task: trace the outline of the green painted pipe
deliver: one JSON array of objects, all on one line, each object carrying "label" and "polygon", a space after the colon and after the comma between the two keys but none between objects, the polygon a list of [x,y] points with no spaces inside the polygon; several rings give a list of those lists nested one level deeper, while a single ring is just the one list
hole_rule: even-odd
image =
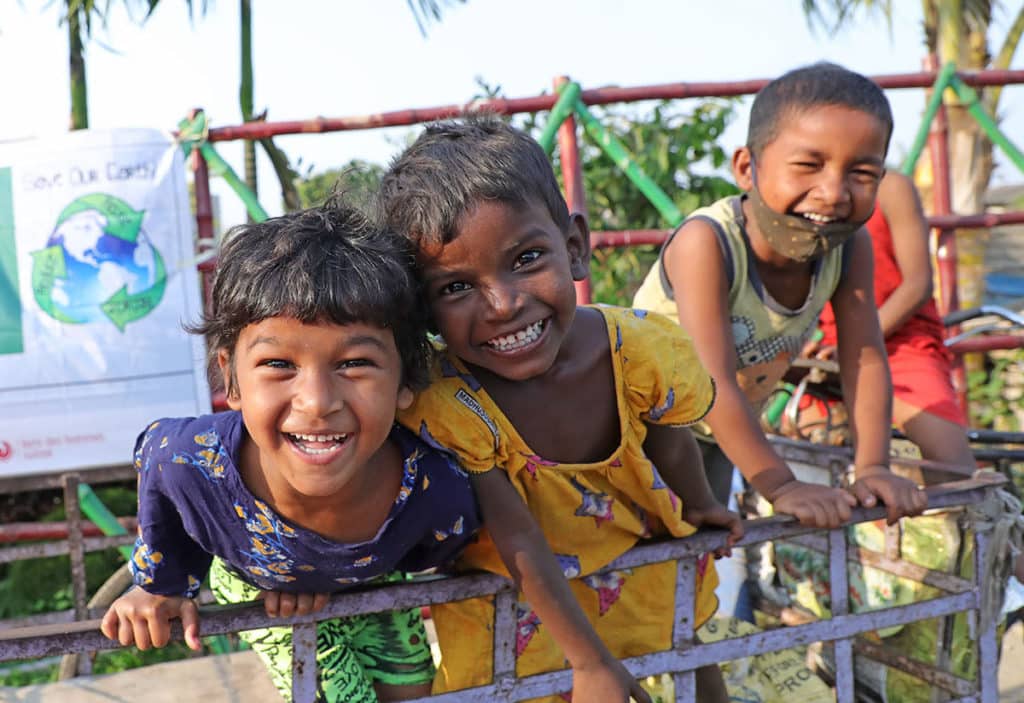
[{"label": "green painted pipe", "polygon": [[999,146],[1008,157],[1020,171],[1024,172],[1024,155],[999,128],[997,124],[980,103],[977,92],[954,75],[951,82],[951,86],[961,101],[966,104],[969,113],[979,125],[995,145]]},{"label": "green painted pipe", "polygon": [[900,170],[904,175],[912,176],[917,163],[926,144],[931,125],[942,103],[942,95],[944,91],[956,77],[955,75],[956,67],[953,62],[947,62],[939,73],[933,86],[933,91],[928,102],[918,130],[910,150],[906,157]]},{"label": "green painted pipe", "polygon": [[[118,521],[115,515],[111,512],[88,484],[84,483],[78,483],[78,497],[82,513],[99,528],[104,535],[111,536],[126,535],[128,533],[124,526]],[[117,548],[126,560],[130,561],[132,556],[132,546],[125,545]]]},{"label": "green painted pipe", "polygon": [[632,157],[624,145],[610,132],[605,129],[580,100],[576,100],[575,111],[583,124],[585,130],[606,155],[620,168],[654,206],[671,227],[676,227],[684,220],[684,215],[670,198],[651,178],[646,175]]},{"label": "green painted pipe", "polygon": [[205,113],[199,113],[191,120],[187,118],[180,121],[178,139],[185,153],[190,154],[193,148],[198,148],[208,165],[211,175],[222,177],[243,202],[249,215],[254,221],[261,222],[269,217],[247,185],[240,179],[231,167],[214,149],[206,139],[207,129]]},{"label": "green painted pipe", "polygon": [[545,152],[550,156],[554,147],[554,142],[558,130],[565,120],[573,114],[575,104],[581,93],[581,86],[573,81],[559,87],[560,96],[551,109],[548,120],[538,140]]}]

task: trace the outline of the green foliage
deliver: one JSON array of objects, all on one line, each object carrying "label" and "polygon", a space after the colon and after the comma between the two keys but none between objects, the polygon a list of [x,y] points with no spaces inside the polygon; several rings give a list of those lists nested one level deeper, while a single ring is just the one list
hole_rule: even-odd
[{"label": "green foliage", "polygon": [[[1022,430],[1018,414],[1020,389],[1019,384],[1020,369],[1024,364],[1024,351],[1018,350],[987,354],[985,367],[968,373],[967,377],[969,406],[972,427],[991,428],[1001,431],[1018,431]],[[1007,383],[1013,377],[1016,383]]]},{"label": "green foliage", "polygon": [[352,160],[345,167],[326,170],[316,174],[308,175],[299,181],[298,190],[302,207],[310,207],[322,204],[335,192],[344,193],[349,202],[364,209],[368,208],[379,185],[384,169],[381,165],[359,160]]},{"label": "green foliage", "polygon": [[[604,127],[626,147],[642,170],[668,195],[683,214],[738,191],[731,181],[719,175],[727,165],[729,156],[717,142],[734,114],[734,101],[715,99],[700,102],[688,112],[677,102],[660,102],[647,112],[617,108],[596,108],[592,111]],[[579,143],[589,222],[591,230],[664,229],[670,226],[628,177],[592,142],[581,134]],[[592,298],[598,302],[627,305],[657,256],[656,246],[595,250],[591,268]],[[555,154],[556,173],[561,177],[560,158]]]},{"label": "green foliage", "polygon": [[[5,566],[0,572],[0,619],[4,619],[69,609],[73,607],[73,594],[70,576],[70,559],[66,556],[15,561]],[[88,593],[94,593],[112,573],[124,562],[117,549],[108,549],[100,552],[87,553],[85,559]],[[97,496],[117,515],[133,515],[136,507],[136,491],[125,487],[110,486],[96,489]],[[64,520],[63,506],[59,506],[42,518],[43,523]]]}]

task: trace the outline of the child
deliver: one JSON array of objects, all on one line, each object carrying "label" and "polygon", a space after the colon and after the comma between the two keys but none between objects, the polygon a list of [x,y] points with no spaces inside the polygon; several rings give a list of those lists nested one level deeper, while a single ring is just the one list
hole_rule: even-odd
[{"label": "child", "polygon": [[[893,424],[918,446],[924,459],[973,467],[975,462],[966,438],[966,418],[958,403],[951,381],[951,355],[944,345],[944,329],[932,297],[932,273],[928,243],[928,227],[915,186],[909,178],[897,172],[885,173],[878,190],[877,207],[865,226],[872,240],[874,257],[874,292],[891,373],[894,381]],[[831,306],[826,305],[819,323],[823,333],[819,357],[829,353],[836,342],[836,325]]]},{"label": "child", "polygon": [[[868,79],[833,64],[821,63],[789,72],[760,90],[751,109],[747,146],[736,150],[732,172],[745,195],[727,198],[693,213],[663,246],[659,259],[636,294],[634,305],[677,318],[693,340],[699,356],[715,380],[719,396],[706,421],[728,461],[717,458],[707,463],[731,469],[732,463],[779,512],[793,514],[805,524],[834,528],[848,519],[852,505],[885,503],[889,523],[924,510],[926,495],[911,482],[891,474],[888,463],[892,389],[872,293],[872,259],[870,239],[862,227],[873,210],[892,126],[890,107],[882,91]],[[813,333],[820,310],[830,299],[836,314],[842,383],[856,440],[855,477],[851,492],[797,481],[785,462],[775,453],[758,424],[758,409]]]},{"label": "child", "polygon": [[[713,402],[714,386],[674,324],[639,311],[605,307],[576,307],[574,282],[588,276],[589,234],[582,214],[569,213],[545,154],[533,139],[498,120],[484,117],[429,126],[394,163],[381,184],[381,209],[391,227],[415,243],[433,320],[446,346],[433,385],[399,416],[400,421],[457,453],[470,473],[490,535],[466,550],[460,565],[503,573],[502,562],[526,569],[522,561],[505,552],[501,542],[543,530],[583,610],[616,657],[631,656],[671,648],[677,564],[670,562],[595,574],[642,539],[657,535],[686,536],[703,524],[729,528],[731,545],[742,534],[739,519],[714,500],[702,471],[696,443],[685,425],[701,419]],[[482,684],[491,679],[493,601],[476,599],[433,608],[443,660],[434,692]],[[564,658],[552,641],[556,611],[524,585],[518,608],[517,673],[522,676],[563,668]],[[706,555],[698,561],[697,627],[714,613],[714,570]],[[701,700],[724,700],[724,687],[716,666],[697,672]],[[573,701],[590,702],[597,692],[574,686]]]},{"label": "child", "polygon": [[[478,511],[467,476],[452,459],[394,423],[396,409],[406,409],[428,376],[430,352],[424,322],[427,317],[411,270],[412,254],[406,242],[339,203],[237,228],[222,248],[210,314],[192,331],[207,335],[233,412],[155,422],[139,437],[134,458],[139,474],[139,534],[132,563],[138,587],[115,602],[101,622],[104,635],[143,649],[168,642],[170,618],[181,617],[189,647],[199,649],[197,609],[192,600],[211,565],[213,591],[221,602],[249,602],[265,592],[268,615],[314,612],[326,603],[325,594],[352,584],[386,579],[394,571],[418,571],[446,564],[472,539],[479,525]],[[356,702],[405,699],[429,694],[434,671],[426,635],[417,609],[325,621],[318,626],[318,660],[324,702]],[[572,637],[565,649],[592,667],[589,676],[629,678],[589,629],[564,584],[551,598],[565,607]],[[242,633],[264,660],[284,699],[291,700],[290,627]],[[534,539],[521,548],[528,556],[542,550],[554,562],[542,540]]]}]

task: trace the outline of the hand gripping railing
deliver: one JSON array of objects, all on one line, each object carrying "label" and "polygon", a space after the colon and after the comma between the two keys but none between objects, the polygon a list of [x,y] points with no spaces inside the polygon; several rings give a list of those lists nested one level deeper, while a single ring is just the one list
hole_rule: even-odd
[{"label": "hand gripping railing", "polygon": [[[694,670],[701,666],[822,641],[834,641],[838,703],[853,703],[853,641],[857,634],[963,611],[983,611],[982,566],[990,549],[987,534],[975,532],[975,581],[938,573],[864,550],[854,550],[857,556],[867,557],[873,567],[933,584],[946,594],[926,601],[857,614],[849,613],[847,563],[850,557],[844,528],[828,531],[832,601],[831,618],[706,644],[694,642],[695,557],[726,543],[724,530],[706,529],[688,538],[647,543],[634,548],[607,566],[605,570],[623,569],[666,560],[678,560],[673,649],[625,659],[624,663],[636,678],[668,672],[673,673],[677,701],[694,701]],[[494,683],[416,700],[439,702],[515,701],[567,690],[571,687],[571,672],[567,670],[515,678],[514,646],[516,635],[515,592],[509,581],[494,574],[476,574],[353,591],[334,596],[324,610],[312,615],[268,619],[260,603],[205,607],[201,611],[203,636],[274,626],[294,626],[293,693],[295,703],[315,701],[317,688],[316,622],[326,619],[448,602],[492,594],[496,596]],[[0,661],[118,648],[99,632],[98,620],[0,630]],[[996,672],[998,653],[995,622],[988,620],[977,634],[979,662],[977,683],[933,671],[919,662],[887,662],[932,682],[941,681],[961,694],[956,701],[998,702]],[[974,478],[928,488],[929,509],[949,508],[980,503],[1006,482],[1000,474],[978,474]],[[787,516],[749,520],[740,547],[770,540],[806,536],[817,530],[799,525]],[[851,523],[882,519],[884,507],[854,509]],[[173,637],[182,639],[181,627],[176,622]]]}]

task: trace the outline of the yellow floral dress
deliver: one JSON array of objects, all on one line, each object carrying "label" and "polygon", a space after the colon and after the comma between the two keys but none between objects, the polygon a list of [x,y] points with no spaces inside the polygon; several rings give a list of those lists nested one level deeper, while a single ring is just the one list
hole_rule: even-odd
[{"label": "yellow floral dress", "polygon": [[[499,408],[456,357],[443,354],[432,385],[398,419],[429,443],[455,450],[468,472],[486,472],[495,467],[505,470],[542,529],[577,598],[604,642],[620,658],[668,649],[671,644],[676,566],[672,561],[600,575],[594,574],[644,538],[662,535],[686,537],[696,530],[682,520],[680,499],[670,491],[641,448],[647,433],[646,424],[689,425],[703,418],[714,400],[714,385],[679,326],[662,316],[638,310],[598,306],[605,318],[616,387],[621,442],[608,460],[584,465],[551,462],[533,452]],[[431,607],[442,655],[435,693],[486,684],[492,680],[493,598],[479,598]],[[520,593],[517,639],[517,676],[525,676],[566,667],[565,657]],[[712,560],[705,554],[699,561],[695,625],[700,626],[718,607],[713,591],[718,583]],[[457,565],[509,575],[485,529],[479,541],[466,549]]]}]

